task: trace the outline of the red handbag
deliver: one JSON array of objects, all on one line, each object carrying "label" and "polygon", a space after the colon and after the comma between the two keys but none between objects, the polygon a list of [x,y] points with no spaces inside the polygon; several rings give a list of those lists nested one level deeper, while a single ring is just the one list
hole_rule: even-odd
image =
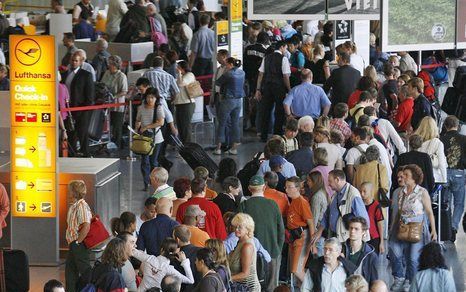
[{"label": "red handbag", "polygon": [[98,215],[94,215],[91,220],[90,227],[90,229],[86,237],[83,242],[87,249],[92,249],[102,244],[107,241],[110,237],[109,233],[100,219]]}]

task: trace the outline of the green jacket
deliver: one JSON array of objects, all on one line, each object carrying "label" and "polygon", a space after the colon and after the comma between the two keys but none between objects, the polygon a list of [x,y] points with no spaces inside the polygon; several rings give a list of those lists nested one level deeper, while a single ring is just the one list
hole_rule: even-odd
[{"label": "green jacket", "polygon": [[255,223],[255,229],[254,234],[255,236],[269,253],[272,258],[277,258],[281,253],[284,241],[285,234],[283,220],[277,204],[273,200],[258,196],[256,197],[251,197],[245,201],[242,202],[239,207],[239,212],[247,213],[252,217]]}]

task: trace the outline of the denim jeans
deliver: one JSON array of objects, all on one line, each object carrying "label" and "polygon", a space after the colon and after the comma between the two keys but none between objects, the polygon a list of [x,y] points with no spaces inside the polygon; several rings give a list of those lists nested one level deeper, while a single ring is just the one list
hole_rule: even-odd
[{"label": "denim jeans", "polygon": [[150,179],[149,177],[151,172],[154,168],[158,166],[158,157],[161,149],[162,143],[158,143],[160,144],[156,144],[152,154],[150,155],[142,155],[141,158],[141,172],[143,176],[143,180],[145,185],[149,185],[150,183]]},{"label": "denim jeans", "polygon": [[464,211],[465,205],[465,195],[466,171],[458,169],[447,169],[447,177],[448,187],[446,188],[446,192],[450,205],[451,209],[453,209],[452,222],[452,226],[455,230],[459,230],[459,224]]},{"label": "denim jeans", "polygon": [[416,243],[411,243],[403,241],[402,242],[395,238],[389,240],[389,247],[390,259],[392,267],[392,274],[394,277],[407,279],[411,281],[414,277],[418,270],[419,258],[421,250],[424,245],[424,241],[422,240]]},{"label": "denim jeans", "polygon": [[[241,110],[242,102],[242,98],[238,98],[236,99],[224,99],[219,102],[218,118],[217,141],[219,143],[225,143],[227,140],[231,143],[240,143],[240,133],[239,118]],[[229,140],[225,134],[229,123],[230,123],[231,127],[229,132]]]}]

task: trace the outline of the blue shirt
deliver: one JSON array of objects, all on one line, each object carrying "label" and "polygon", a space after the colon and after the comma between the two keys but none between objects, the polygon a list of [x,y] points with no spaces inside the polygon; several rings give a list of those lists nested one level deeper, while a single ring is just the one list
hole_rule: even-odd
[{"label": "blue shirt", "polygon": [[215,35],[214,31],[210,29],[206,26],[202,26],[194,35],[191,44],[191,50],[196,54],[196,58],[211,59],[215,48]]},{"label": "blue shirt", "polygon": [[[340,213],[338,208],[338,204],[342,202],[343,197],[346,192],[347,188],[349,187],[349,183],[346,183],[345,185],[339,193],[337,193],[328,207],[320,224],[326,229],[330,228],[331,231],[336,232],[336,228],[338,219],[340,217]],[[352,207],[351,205],[352,213],[355,217],[364,217],[367,223],[369,229],[370,226],[370,222],[366,208],[364,203],[361,197],[355,197],[352,202]],[[327,221],[329,218],[329,222]]]},{"label": "blue shirt", "polygon": [[326,106],[332,104],[322,88],[318,86],[312,84],[308,82],[303,82],[303,83],[295,87],[289,92],[287,96],[283,102],[283,104],[290,106],[292,114],[298,117],[302,117],[308,115],[314,118],[318,118],[321,114],[321,109]]},{"label": "blue shirt", "polygon": [[244,88],[245,78],[245,73],[242,69],[238,68],[234,68],[227,71],[215,81],[216,85],[221,86],[221,93],[224,97],[232,99],[241,98],[245,96]]},{"label": "blue shirt", "polygon": [[147,254],[156,256],[160,255],[160,247],[163,240],[168,237],[172,238],[173,230],[179,223],[175,221],[168,216],[163,214],[158,214],[156,218],[150,220],[143,223],[140,229],[136,244],[137,249],[144,251],[145,250]]},{"label": "blue shirt", "polygon": [[[287,178],[291,177],[296,176],[296,171],[294,165],[289,162],[285,159],[285,163],[282,166],[282,170],[281,172],[284,177]],[[257,173],[257,175],[263,176],[266,172],[271,171],[271,169],[269,165],[269,160],[266,160],[262,162]]]},{"label": "blue shirt", "polygon": [[[227,238],[223,241],[226,251],[227,254],[231,253],[235,248],[239,240],[239,238],[235,235],[234,231],[227,236]],[[261,253],[264,257],[264,258],[268,264],[271,260],[271,257],[267,250],[265,250],[259,240],[255,237],[253,239],[257,251]]]}]

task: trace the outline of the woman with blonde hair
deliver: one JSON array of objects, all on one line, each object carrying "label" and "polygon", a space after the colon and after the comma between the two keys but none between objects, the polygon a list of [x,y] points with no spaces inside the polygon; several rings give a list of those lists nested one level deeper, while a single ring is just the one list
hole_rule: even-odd
[{"label": "woman with blonde hair", "polygon": [[374,88],[379,89],[381,85],[380,81],[379,83],[379,78],[377,74],[377,72],[374,66],[372,65],[368,65],[364,70],[364,75],[362,76],[368,77],[372,80]]},{"label": "woman with blonde hair", "polygon": [[232,276],[231,280],[247,286],[250,292],[259,292],[262,290],[258,279],[256,266],[257,256],[257,251],[253,242],[255,224],[253,219],[250,215],[243,213],[238,213],[232,220],[232,224],[235,228],[235,234],[239,239],[237,246],[228,257]]},{"label": "woman with blonde hair", "polygon": [[231,272],[230,272],[228,260],[225,247],[223,242],[219,239],[208,239],[205,243],[205,247],[211,249],[214,253],[214,260],[216,267],[216,271],[222,280],[225,287],[228,287],[229,282],[231,278]]},{"label": "woman with blonde hair", "polygon": [[92,271],[91,283],[94,283],[98,291],[127,291],[125,281],[120,271],[128,259],[130,255],[128,252],[126,241],[120,238],[113,238],[107,245],[102,255],[100,264],[95,266]]},{"label": "woman with blonde hair", "polygon": [[418,150],[418,151],[426,153],[429,155],[432,161],[433,170],[435,183],[447,183],[447,169],[448,165],[444,151],[444,147],[443,143],[439,138],[439,132],[436,121],[431,117],[424,117],[421,121],[418,127],[414,133],[420,136],[423,140],[422,146]]},{"label": "woman with blonde hair", "polygon": [[317,148],[324,148],[327,150],[328,158],[328,166],[333,170],[340,160],[341,162],[343,159],[341,151],[337,145],[330,143],[330,131],[326,128],[322,126],[317,126],[314,130],[314,139],[316,143],[315,146]]},{"label": "woman with blonde hair", "polygon": [[330,77],[330,69],[328,60],[324,59],[325,54],[325,50],[323,44],[318,44],[314,46],[313,53],[313,57],[310,61],[309,68],[313,74],[313,84],[324,84],[326,80]]}]

